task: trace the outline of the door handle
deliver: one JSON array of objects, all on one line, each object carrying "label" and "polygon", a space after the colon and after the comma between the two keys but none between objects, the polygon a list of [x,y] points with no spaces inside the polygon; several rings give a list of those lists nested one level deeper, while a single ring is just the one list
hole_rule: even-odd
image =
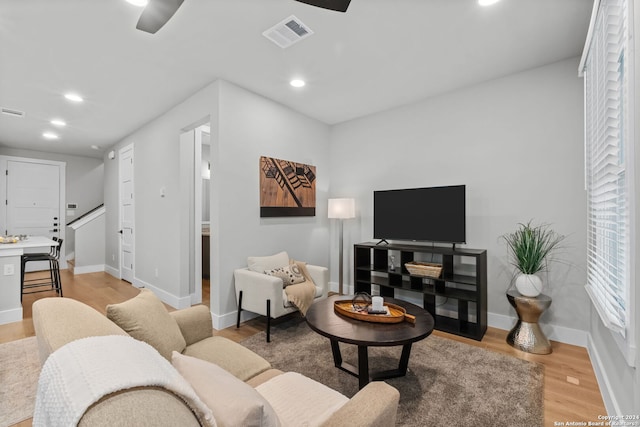
[{"label": "door handle", "polygon": [[118,231],[119,234],[123,234],[123,230],[122,229]]},{"label": "door handle", "polygon": [[54,230],[49,230],[49,232],[58,232],[58,229],[52,229]]}]

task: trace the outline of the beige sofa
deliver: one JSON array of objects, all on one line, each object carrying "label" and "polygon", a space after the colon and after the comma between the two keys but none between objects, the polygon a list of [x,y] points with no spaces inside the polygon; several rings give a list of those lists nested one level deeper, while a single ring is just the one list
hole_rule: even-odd
[{"label": "beige sofa", "polygon": [[[274,390],[292,401],[290,407],[305,406],[298,403],[299,397],[283,389],[281,394],[273,384],[276,378],[285,378],[284,372],[272,368],[269,362],[241,345],[222,337],[212,335],[211,314],[206,306],[196,306],[169,313],[170,320],[175,322],[184,343],[183,354],[214,363],[252,387]],[[202,425],[191,409],[180,399],[168,391],[158,387],[138,387],[105,396],[86,410],[78,425],[83,426],[142,425],[167,426],[192,426]],[[48,356],[67,343],[89,336],[128,335],[123,329],[94,309],[80,302],[66,298],[45,298],[33,304],[33,320],[41,359],[44,363]],[[345,403],[322,422],[321,426],[353,426],[355,421],[359,426],[390,426],[395,424],[399,394],[396,389],[383,382],[372,382]],[[161,313],[153,313],[154,309],[148,309],[149,301],[155,299],[151,291],[143,291],[140,295],[122,304],[107,307],[107,314],[131,330],[129,334],[140,341],[140,324],[126,324],[127,314],[134,313],[149,323],[163,322]],[[143,338],[162,355],[170,358],[172,344],[162,341],[166,338],[163,333],[155,336],[150,335]],[[318,403],[323,401],[323,394],[336,392],[316,382],[313,386]],[[216,419],[218,425],[230,425],[224,420]],[[144,316],[139,316],[142,307]]]}]

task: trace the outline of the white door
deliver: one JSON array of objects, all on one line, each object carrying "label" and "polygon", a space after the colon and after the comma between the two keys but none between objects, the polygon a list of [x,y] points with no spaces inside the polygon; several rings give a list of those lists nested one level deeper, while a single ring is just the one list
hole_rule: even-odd
[{"label": "white door", "polygon": [[8,234],[20,234],[39,235],[49,237],[59,236],[60,227],[59,206],[60,201],[59,192],[59,167],[55,165],[13,161],[7,161],[7,229],[4,231]]},{"label": "white door", "polygon": [[[7,226],[4,232],[9,235],[22,234],[44,236],[49,238],[60,237],[62,225],[60,215],[60,170],[58,165],[7,160],[7,198],[6,203],[7,211]],[[27,265],[29,271],[48,269],[47,262],[37,263],[32,262]],[[41,249],[35,252],[42,252]]]},{"label": "white door", "polygon": [[135,214],[134,205],[134,183],[133,179],[134,161],[133,145],[122,148],[119,152],[119,198],[120,224],[119,233],[121,234],[120,253],[120,275],[123,280],[133,283],[134,275],[135,244],[134,225]]}]

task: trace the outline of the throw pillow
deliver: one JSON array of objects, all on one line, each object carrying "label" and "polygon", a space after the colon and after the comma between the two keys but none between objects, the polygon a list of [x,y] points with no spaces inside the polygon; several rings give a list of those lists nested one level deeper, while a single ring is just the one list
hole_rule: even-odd
[{"label": "throw pillow", "polygon": [[134,338],[149,344],[168,360],[171,360],[172,351],[182,352],[187,345],[177,323],[167,311],[159,298],[151,290],[143,289],[136,297],[122,303],[108,305],[106,311],[107,317]]},{"label": "throw pillow", "polygon": [[247,257],[247,263],[249,270],[254,271],[260,273],[264,273],[264,271],[273,269],[289,264],[289,257],[287,253],[283,251],[277,254],[271,256],[259,257]]},{"label": "throw pillow", "polygon": [[265,274],[281,278],[283,282],[283,287],[294,284],[301,283],[305,281],[305,277],[297,264],[292,264],[286,266],[264,271]]},{"label": "throw pillow", "polygon": [[278,417],[268,401],[253,388],[214,363],[173,352],[172,357],[172,364],[178,371],[191,385],[198,396],[211,410],[218,426],[222,427],[243,426],[272,426],[277,427],[281,425]]}]

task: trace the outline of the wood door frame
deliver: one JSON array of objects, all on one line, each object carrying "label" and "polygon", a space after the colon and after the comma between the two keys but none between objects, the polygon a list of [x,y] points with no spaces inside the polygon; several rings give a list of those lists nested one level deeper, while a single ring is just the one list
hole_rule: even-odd
[{"label": "wood door frame", "polygon": [[[2,174],[3,180],[0,186],[0,200],[7,200],[7,182],[6,173],[8,166],[8,161],[12,161],[28,163],[36,163],[48,165],[58,166],[59,170],[59,223],[60,227],[59,236],[61,239],[65,239],[66,233],[66,207],[65,203],[66,199],[66,162],[32,158],[0,155],[0,171],[4,170],[6,174]],[[7,207],[6,202],[0,210],[0,224],[7,225]],[[60,269],[67,269],[66,253],[62,252]],[[0,234],[4,235],[5,230],[3,229]]]},{"label": "wood door frame", "polygon": [[[135,148],[133,142],[118,149],[118,206],[118,230],[122,230],[122,193],[120,160],[123,152],[131,150],[132,158],[135,162]],[[133,258],[132,277],[131,283],[133,286],[140,287],[135,285],[135,269],[136,265],[135,256],[135,212],[135,203],[136,199],[135,192],[135,163],[132,169],[132,174],[131,178],[132,182],[133,200],[133,221],[134,225],[133,238],[133,247],[134,249],[132,254]],[[122,265],[123,261],[122,256],[122,236],[118,236],[118,278],[122,280]]]}]

